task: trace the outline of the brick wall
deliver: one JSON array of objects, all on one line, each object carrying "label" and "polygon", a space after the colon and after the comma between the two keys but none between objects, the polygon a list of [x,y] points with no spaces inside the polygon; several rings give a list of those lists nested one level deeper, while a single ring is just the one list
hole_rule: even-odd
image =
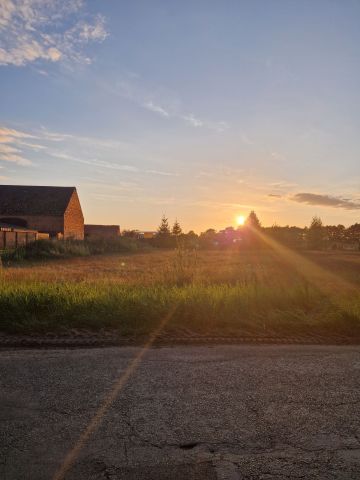
[{"label": "brick wall", "polygon": [[117,225],[91,225],[87,224],[89,225],[85,225],[85,237],[88,238],[116,238],[120,236],[120,227]]},{"label": "brick wall", "polygon": [[84,238],[84,219],[79,199],[76,190],[72,195],[65,213],[64,218],[64,238],[73,238],[83,240]]}]

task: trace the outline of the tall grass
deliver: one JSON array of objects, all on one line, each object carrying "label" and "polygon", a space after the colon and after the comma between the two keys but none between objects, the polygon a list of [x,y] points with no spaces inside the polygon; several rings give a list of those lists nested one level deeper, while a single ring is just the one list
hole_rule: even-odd
[{"label": "tall grass", "polygon": [[10,332],[59,331],[71,328],[91,329],[112,328],[117,329],[123,334],[149,333],[163,316],[175,307],[175,312],[169,326],[174,327],[186,327],[198,332],[207,332],[214,331],[226,333],[238,331],[269,333],[308,333],[314,331],[326,333],[341,332],[356,332],[360,335],[360,299],[353,298],[349,309],[345,298],[339,298],[335,304],[315,290],[307,291],[300,287],[293,287],[285,290],[277,286],[268,286],[252,284],[218,285],[193,284],[182,286],[127,286],[101,282],[76,284],[70,283],[46,284],[42,283],[22,284],[0,283],[0,330]]},{"label": "tall grass", "polygon": [[[40,260],[76,257],[81,257],[109,253],[135,252],[140,249],[140,244],[135,239],[124,237],[110,239],[93,239],[84,241],[71,239],[67,240],[48,240],[42,239],[17,248],[13,250],[6,251],[1,254],[3,263],[15,262],[25,260]],[[141,248],[145,248],[142,244]]]},{"label": "tall grass", "polygon": [[[86,260],[86,264],[78,261],[69,274],[49,280],[48,273],[42,277],[41,267],[4,268],[0,276],[0,331],[14,333],[59,332],[75,328],[88,330],[115,329],[124,335],[137,335],[150,333],[169,311],[175,311],[166,328],[184,328],[205,334],[231,335],[236,334],[306,334],[310,333],[360,335],[360,292],[340,290],[335,287],[326,294],[280,261],[269,254],[249,256],[222,256],[216,253],[200,257],[196,252],[180,250],[172,254],[158,253],[140,256],[136,255],[125,257],[99,257],[95,260]],[[57,272],[64,262],[51,263],[43,268]],[[132,274],[131,281],[127,281],[122,269],[122,264]],[[89,267],[91,274],[81,275],[72,272]],[[115,271],[108,275],[109,269],[116,264]],[[138,268],[134,268],[133,262],[138,262]],[[103,273],[99,274],[103,262]]]}]

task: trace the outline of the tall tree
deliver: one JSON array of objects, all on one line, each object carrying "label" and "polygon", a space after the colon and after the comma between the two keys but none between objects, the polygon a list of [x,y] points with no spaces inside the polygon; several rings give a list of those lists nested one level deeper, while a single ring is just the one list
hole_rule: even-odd
[{"label": "tall tree", "polygon": [[161,236],[168,236],[170,235],[170,231],[169,227],[168,218],[164,215],[163,214],[161,221],[161,222],[158,228],[158,235]]},{"label": "tall tree", "polygon": [[315,215],[312,219],[310,226],[308,230],[308,244],[309,248],[314,249],[321,249],[322,245],[323,245],[324,235],[324,230],[322,221],[320,217]]},{"label": "tall tree", "polygon": [[256,211],[251,211],[245,222],[245,225],[256,229],[260,229],[261,228],[261,224],[255,212]]},{"label": "tall tree", "polygon": [[347,235],[349,240],[358,244],[358,248],[360,251],[360,223],[356,223],[352,225],[347,229]]},{"label": "tall tree", "polygon": [[173,225],[171,234],[177,237],[181,235],[182,234],[182,230],[180,225],[177,219],[176,219]]}]

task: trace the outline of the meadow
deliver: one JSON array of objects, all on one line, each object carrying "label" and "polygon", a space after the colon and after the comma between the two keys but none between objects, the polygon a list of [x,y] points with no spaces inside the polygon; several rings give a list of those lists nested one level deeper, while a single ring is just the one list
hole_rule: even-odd
[{"label": "meadow", "polygon": [[157,250],[147,252],[101,255],[42,261],[25,261],[4,266],[0,271],[0,332],[30,334],[79,330],[94,331],[115,330],[122,335],[146,335],[153,331],[162,320],[168,316],[166,329],[176,331],[184,330],[209,335],[342,335],[360,338],[360,254],[356,252],[319,252],[295,253],[273,249],[241,251],[235,250],[195,251],[179,250]]}]

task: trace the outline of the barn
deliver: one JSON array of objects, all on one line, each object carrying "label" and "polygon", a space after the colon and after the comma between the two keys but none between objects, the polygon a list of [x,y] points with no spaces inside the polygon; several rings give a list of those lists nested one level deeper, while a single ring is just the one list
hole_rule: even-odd
[{"label": "barn", "polygon": [[84,239],[84,219],[76,187],[29,186],[0,185],[0,222],[49,234],[50,237]]}]

